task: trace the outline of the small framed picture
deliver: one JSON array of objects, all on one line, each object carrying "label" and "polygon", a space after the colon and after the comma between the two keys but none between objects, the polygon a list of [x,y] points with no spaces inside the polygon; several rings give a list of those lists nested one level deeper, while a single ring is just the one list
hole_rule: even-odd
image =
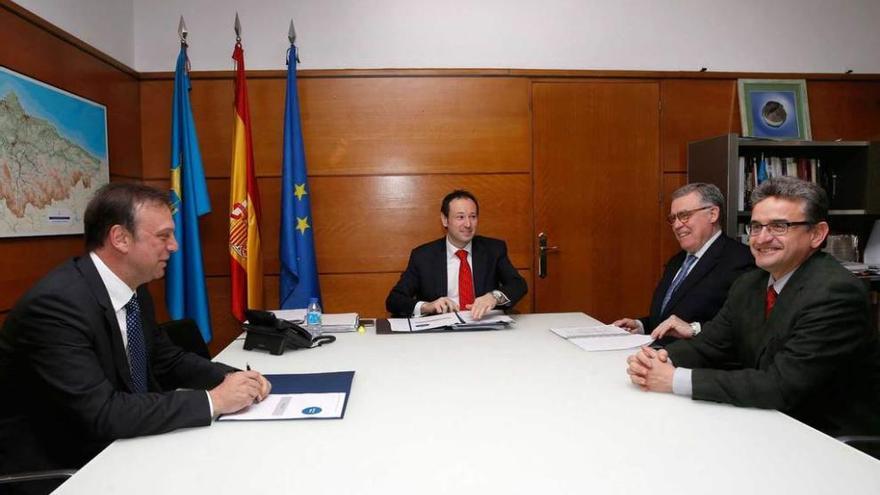
[{"label": "small framed picture", "polygon": [[738,90],[743,136],[774,139],[811,140],[810,118],[805,80],[782,80],[738,79]]}]

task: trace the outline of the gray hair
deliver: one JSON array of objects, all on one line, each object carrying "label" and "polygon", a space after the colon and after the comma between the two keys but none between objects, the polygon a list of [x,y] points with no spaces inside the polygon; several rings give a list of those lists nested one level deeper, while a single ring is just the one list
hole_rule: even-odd
[{"label": "gray hair", "polygon": [[758,186],[751,194],[751,201],[753,206],[767,198],[774,197],[792,201],[798,201],[803,202],[803,209],[806,217],[805,221],[815,224],[826,220],[829,204],[827,194],[819,185],[793,177],[783,176],[769,179]]},{"label": "gray hair", "polygon": [[719,209],[719,224],[723,222],[724,216],[724,197],[719,188],[713,184],[697,182],[680,187],[671,194],[671,201],[680,198],[695,192],[699,194],[701,201],[708,205],[717,206]]}]

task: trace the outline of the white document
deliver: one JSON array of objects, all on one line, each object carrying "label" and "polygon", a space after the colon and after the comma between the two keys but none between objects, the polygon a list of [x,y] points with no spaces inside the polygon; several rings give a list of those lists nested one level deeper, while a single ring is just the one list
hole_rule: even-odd
[{"label": "white document", "polygon": [[561,327],[549,329],[554,333],[583,349],[589,351],[623,350],[636,348],[650,344],[653,340],[650,335],[632,334],[622,328],[611,325],[600,325],[585,327]]},{"label": "white document", "polygon": [[[357,330],[359,319],[358,313],[343,313],[337,314],[323,313],[322,318],[321,333],[330,333],[353,332]],[[297,323],[302,323],[305,321],[307,309],[302,308],[296,309],[280,309],[271,311],[277,318],[290,321]]]},{"label": "white document", "polygon": [[452,329],[460,329],[465,330],[472,327],[488,326],[496,323],[500,328],[505,324],[513,323],[513,319],[499,310],[493,310],[479,320],[474,319],[470,311],[443,313],[434,315],[410,318],[388,318],[391,332],[415,332],[448,327]]},{"label": "white document", "polygon": [[358,313],[325,314],[322,315],[322,320],[321,331],[327,333],[350,332],[356,331],[358,325],[359,319]]},{"label": "white document", "polygon": [[511,317],[507,315],[501,310],[493,310],[488,312],[479,320],[475,320],[472,316],[471,311],[463,311],[458,313],[461,319],[465,324],[476,323],[480,324],[495,323],[513,323],[514,321]]},{"label": "white document", "polygon": [[306,393],[302,394],[271,394],[262,402],[252,405],[237,413],[219,416],[218,421],[235,420],[270,420],[293,419],[322,418],[340,418],[342,414],[346,393]]},{"label": "white document", "polygon": [[300,309],[280,309],[271,311],[277,318],[294,322],[304,322],[306,315],[306,311],[305,307]]}]

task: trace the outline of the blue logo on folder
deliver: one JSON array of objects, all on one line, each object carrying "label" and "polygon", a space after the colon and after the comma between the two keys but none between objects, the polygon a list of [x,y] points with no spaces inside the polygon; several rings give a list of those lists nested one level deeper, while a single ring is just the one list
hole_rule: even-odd
[{"label": "blue logo on folder", "polygon": [[313,407],[308,407],[302,410],[302,413],[308,415],[312,415],[320,413],[322,410],[321,408],[316,406],[311,406]]}]

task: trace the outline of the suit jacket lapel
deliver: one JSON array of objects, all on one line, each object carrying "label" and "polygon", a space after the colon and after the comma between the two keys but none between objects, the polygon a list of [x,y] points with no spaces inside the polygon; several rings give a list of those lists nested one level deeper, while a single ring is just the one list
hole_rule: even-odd
[{"label": "suit jacket lapel", "polygon": [[119,325],[106,288],[90,256],[86,255],[77,259],[77,264],[90,290],[101,308],[106,325],[104,330],[108,332],[107,336],[110,340],[113,352],[113,359],[118,376],[128,389],[132,390],[131,374],[125,349],[122,339]]},{"label": "suit jacket lapel", "polygon": [[695,286],[698,282],[714,269],[719,262],[721,253],[723,250],[724,244],[723,233],[709,248],[698,261],[672,296],[666,309],[674,307],[676,303],[684,297],[691,288]]},{"label": "suit jacket lapel", "polygon": [[495,288],[493,287],[487,287],[485,282],[488,277],[489,254],[484,244],[478,237],[474,237],[472,244],[472,251],[471,255],[472,263],[471,267],[474,285],[474,296],[478,297]]},{"label": "suit jacket lapel", "polygon": [[446,236],[437,243],[433,256],[435,265],[441,268],[435,272],[440,276],[435,281],[435,288],[438,295],[437,297],[444,297],[448,295],[448,284],[447,261],[447,257]]}]

